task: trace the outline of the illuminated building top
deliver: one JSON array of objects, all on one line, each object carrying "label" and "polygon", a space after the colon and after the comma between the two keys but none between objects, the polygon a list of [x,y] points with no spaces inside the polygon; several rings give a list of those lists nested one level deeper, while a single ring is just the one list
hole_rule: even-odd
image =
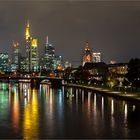
[{"label": "illuminated building top", "polygon": [[37,39],[32,39],[32,45],[33,47],[37,47]]},{"label": "illuminated building top", "polygon": [[12,47],[15,48],[19,48],[19,43],[18,42],[14,42],[13,40]]},{"label": "illuminated building top", "polygon": [[49,44],[48,37],[47,35],[46,40],[46,44]]},{"label": "illuminated building top", "polygon": [[28,19],[26,29],[26,39],[27,41],[30,37],[30,33],[29,29],[30,31],[29,21]]},{"label": "illuminated building top", "polygon": [[85,52],[86,51],[90,51],[88,42],[86,42]]}]

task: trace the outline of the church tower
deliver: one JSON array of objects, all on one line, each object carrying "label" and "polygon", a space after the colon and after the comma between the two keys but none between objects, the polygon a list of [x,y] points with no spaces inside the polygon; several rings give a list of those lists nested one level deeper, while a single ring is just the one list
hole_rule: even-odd
[{"label": "church tower", "polygon": [[86,44],[84,51],[83,60],[83,67],[85,63],[90,62],[92,61],[92,57],[91,52],[89,47],[89,43],[87,41]]}]

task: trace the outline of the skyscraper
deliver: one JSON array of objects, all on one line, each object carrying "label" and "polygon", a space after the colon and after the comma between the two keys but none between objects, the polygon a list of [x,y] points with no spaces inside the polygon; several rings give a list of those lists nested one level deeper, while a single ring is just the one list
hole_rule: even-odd
[{"label": "skyscraper", "polygon": [[86,46],[84,50],[83,61],[83,67],[85,63],[90,62],[92,61],[92,57],[91,53],[88,42],[86,42]]},{"label": "skyscraper", "polygon": [[37,39],[32,39],[31,53],[31,63],[30,67],[32,67],[30,69],[35,72],[36,71],[38,71],[38,50],[37,43]]},{"label": "skyscraper", "polygon": [[7,72],[9,67],[8,66],[8,60],[9,56],[8,58],[8,53],[0,53],[0,72]]},{"label": "skyscraper", "polygon": [[55,50],[53,46],[53,45],[48,42],[48,37],[47,35],[45,46],[45,52],[44,61],[45,65],[44,63],[45,67],[45,69],[48,70],[54,70],[54,64],[55,54]]},{"label": "skyscraper", "polygon": [[12,54],[13,52],[12,59],[12,64],[13,68],[12,66],[11,69],[12,71],[16,71],[19,70],[20,60],[20,56],[19,47],[19,43],[18,42],[14,42],[13,40],[12,47],[12,51],[13,49]]},{"label": "skyscraper", "polygon": [[30,32],[30,28],[29,21],[27,21],[26,32],[26,66],[27,64],[26,69],[27,72],[36,71],[38,70],[38,50],[37,39],[31,37]]},{"label": "skyscraper", "polygon": [[27,21],[26,32],[26,63],[27,67],[26,65],[26,71],[29,72],[30,72],[31,68],[30,70],[31,66],[31,45],[32,39],[30,35],[30,28],[29,21]]}]

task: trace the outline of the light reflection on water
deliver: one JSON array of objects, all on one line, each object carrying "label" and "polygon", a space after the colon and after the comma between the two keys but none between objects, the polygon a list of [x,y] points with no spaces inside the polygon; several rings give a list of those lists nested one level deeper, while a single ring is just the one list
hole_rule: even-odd
[{"label": "light reflection on water", "polygon": [[[25,93],[25,103],[26,101],[25,106],[23,120],[23,138],[26,139],[34,139],[40,137],[38,136],[39,130],[39,118],[38,103],[38,94],[36,90],[35,89],[32,91],[31,98],[27,89],[27,96]],[[28,98],[28,103],[26,99],[26,98]]]},{"label": "light reflection on water", "polygon": [[67,87],[63,87],[59,89],[54,89],[49,86],[45,85],[41,85],[39,89],[31,89],[29,83],[15,83],[0,83],[0,131],[1,133],[0,138],[16,138],[29,139],[52,138],[139,138],[140,136],[139,132],[140,126],[140,119],[139,121],[140,113],[139,104],[130,103],[125,101],[119,100],[101,95],[92,91],[82,89]]},{"label": "light reflection on water", "polygon": [[18,97],[19,99],[19,96],[17,90],[16,86],[15,88],[14,86],[14,92],[12,93],[13,95],[13,109],[12,114],[13,126],[15,131],[18,132],[19,127],[20,115],[19,101]]}]

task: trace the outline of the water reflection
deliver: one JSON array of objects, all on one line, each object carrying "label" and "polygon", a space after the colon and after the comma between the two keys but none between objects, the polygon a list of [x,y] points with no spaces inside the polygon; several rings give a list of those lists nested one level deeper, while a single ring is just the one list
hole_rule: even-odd
[{"label": "water reflection", "polygon": [[112,98],[111,105],[111,115],[115,114],[114,113],[114,100]]},{"label": "water reflection", "polygon": [[50,98],[49,102],[50,100],[49,104],[50,102],[50,113],[52,116],[52,104],[53,106],[52,102],[53,103],[52,97],[53,95],[53,91],[51,87],[50,90],[50,95],[49,93],[50,97],[49,100]]},{"label": "water reflection", "polygon": [[84,90],[82,90],[82,102],[84,102]]},{"label": "water reflection", "polygon": [[124,126],[124,133],[126,137],[128,135],[128,131],[127,120],[128,111],[128,107],[126,103],[124,105],[124,124],[125,128]]},{"label": "water reflection", "polygon": [[17,91],[17,87],[15,85],[14,88],[14,92],[12,93],[13,95],[13,102],[12,100],[13,104],[13,109],[12,113],[13,127],[16,129],[14,129],[16,132],[17,133],[19,129],[19,123],[20,119],[19,121],[20,117],[20,113],[19,102],[19,95]]},{"label": "water reflection", "polygon": [[112,135],[114,135],[115,127],[115,120],[114,115],[115,117],[114,112],[114,100],[112,98],[111,103],[111,123]]},{"label": "water reflection", "polygon": [[135,111],[136,107],[137,106],[133,105],[133,109],[131,110]]},{"label": "water reflection", "polygon": [[124,121],[127,121],[127,119],[128,107],[126,103],[124,106]]},{"label": "water reflection", "polygon": [[39,136],[39,119],[38,104],[38,95],[37,90],[33,89],[32,93],[31,94],[31,103],[27,102],[26,97],[29,97],[29,93],[28,91],[30,90],[26,89],[25,92],[27,94],[23,94],[26,96],[25,99],[24,117],[23,118],[23,138],[26,139],[37,139]]},{"label": "water reflection", "polygon": [[101,95],[92,91],[83,89],[68,87],[63,87],[59,89],[54,89],[47,85],[40,85],[40,89],[38,90],[35,89],[31,90],[30,83],[14,83],[13,81],[10,83],[0,83],[0,130],[1,134],[0,138],[13,138],[30,139],[34,139],[61,138],[136,138],[140,137],[139,131],[140,127],[140,122],[139,118],[140,114],[139,104],[131,103],[125,101],[119,100]]},{"label": "water reflection", "polygon": [[102,109],[102,120],[104,117],[104,97],[102,97],[102,102],[101,100],[102,107],[101,111]]},{"label": "water reflection", "polygon": [[3,121],[7,121],[8,117],[8,110],[9,108],[8,103],[9,103],[8,99],[7,95],[8,97],[8,91],[7,90],[8,86],[7,83],[0,83],[0,123],[1,125]]},{"label": "water reflection", "polygon": [[63,97],[62,90],[60,89],[58,90],[59,94],[59,104],[60,112],[62,112],[63,99]]},{"label": "water reflection", "polygon": [[97,110],[96,103],[97,105],[96,100],[96,93],[94,93],[94,114],[96,118],[97,112]]}]

